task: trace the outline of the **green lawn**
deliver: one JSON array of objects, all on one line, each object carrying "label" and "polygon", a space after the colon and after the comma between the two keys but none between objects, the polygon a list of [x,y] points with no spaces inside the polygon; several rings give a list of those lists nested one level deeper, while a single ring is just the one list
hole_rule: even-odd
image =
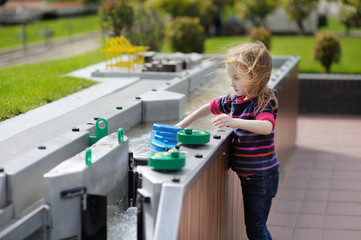
[{"label": "green lawn", "polygon": [[80,56],[59,60],[40,63],[23,65],[0,69],[0,121],[10,118],[27,111],[68,95],[95,84],[93,81],[71,77],[63,76],[67,73],[99,62],[104,60],[104,56],[99,51],[95,51]]},{"label": "green lawn", "polygon": [[[27,42],[28,44],[46,41],[42,33],[46,29],[47,29],[53,32],[53,38],[69,37],[73,35],[92,32],[99,31],[100,29],[98,24],[99,20],[98,16],[96,14],[92,15],[77,17],[60,19],[29,23],[26,27]],[[8,48],[13,47],[22,46],[23,42],[22,33],[24,27],[20,26],[8,26],[0,28],[0,49]]]},{"label": "green lawn", "polygon": [[[324,70],[320,63],[316,62],[313,58],[313,49],[315,42],[315,36],[302,36],[294,35],[292,36],[273,36],[270,51],[272,55],[292,55],[301,57],[301,61],[299,65],[299,71],[305,73],[323,73]],[[331,73],[357,74],[361,74],[361,68],[359,62],[359,56],[361,56],[361,38],[343,37],[339,37],[342,50],[342,57],[340,62],[332,65],[331,69]],[[231,37],[220,37],[208,38],[205,43],[205,53],[212,54],[223,54],[229,45],[237,43],[246,42],[248,37],[242,36],[233,36]],[[165,44],[162,49],[162,51],[166,52],[170,51],[169,45]]]}]

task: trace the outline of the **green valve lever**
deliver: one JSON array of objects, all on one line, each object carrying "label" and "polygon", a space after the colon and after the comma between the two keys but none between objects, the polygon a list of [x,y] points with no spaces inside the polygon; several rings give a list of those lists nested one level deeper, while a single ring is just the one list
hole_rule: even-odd
[{"label": "green valve lever", "polygon": [[185,154],[177,151],[173,152],[159,152],[151,153],[148,157],[148,165],[153,167],[154,169],[161,170],[177,170],[183,168],[185,165]]},{"label": "green valve lever", "polygon": [[118,140],[119,144],[125,143],[124,142],[124,132],[123,128],[119,128],[118,131]]},{"label": "green valve lever", "polygon": [[87,166],[88,166],[92,165],[91,156],[91,149],[89,148],[86,149],[85,160]]},{"label": "green valve lever", "polygon": [[[107,120],[103,118],[99,118],[96,122],[95,130],[96,136],[90,136],[90,146],[92,145],[102,138],[108,135],[108,124]],[[103,128],[99,125],[102,121],[104,122],[104,126]]]},{"label": "green valve lever", "polygon": [[177,141],[184,144],[189,145],[199,145],[208,143],[210,140],[210,134],[208,131],[200,130],[195,130],[191,128],[186,128],[183,130],[181,130],[177,132]]}]

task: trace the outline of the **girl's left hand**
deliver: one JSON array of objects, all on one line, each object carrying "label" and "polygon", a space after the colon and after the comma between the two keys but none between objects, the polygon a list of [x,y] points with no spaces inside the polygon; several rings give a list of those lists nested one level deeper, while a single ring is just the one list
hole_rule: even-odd
[{"label": "girl's left hand", "polygon": [[225,127],[232,127],[234,119],[231,117],[225,114],[219,114],[221,115],[217,115],[213,120],[214,127],[215,126],[216,126],[220,128]]}]

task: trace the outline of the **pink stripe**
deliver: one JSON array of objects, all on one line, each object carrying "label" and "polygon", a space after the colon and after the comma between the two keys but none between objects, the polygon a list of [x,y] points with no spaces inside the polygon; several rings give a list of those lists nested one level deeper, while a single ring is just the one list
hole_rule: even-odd
[{"label": "pink stripe", "polygon": [[238,150],[253,150],[264,149],[269,148],[274,146],[274,143],[270,144],[272,145],[266,146],[254,147],[250,148],[244,147],[235,147],[234,145],[234,149],[235,148]]},{"label": "pink stripe", "polygon": [[247,170],[260,171],[267,170],[274,167],[275,166],[279,164],[278,160],[276,163],[271,166],[266,167],[262,168],[239,168],[242,170]]},{"label": "pink stripe", "polygon": [[275,125],[275,122],[274,115],[270,113],[266,112],[262,112],[264,113],[259,113],[261,114],[257,115],[256,120],[267,120],[271,122],[274,129]]},{"label": "pink stripe", "polygon": [[212,114],[217,115],[221,114],[220,110],[219,112],[218,102],[219,98],[217,98],[213,99],[210,103],[210,110]]},{"label": "pink stripe", "polygon": [[[259,134],[251,133],[240,133],[236,132],[234,133],[238,136],[255,136]],[[274,134],[275,130],[272,130],[271,134]]]}]

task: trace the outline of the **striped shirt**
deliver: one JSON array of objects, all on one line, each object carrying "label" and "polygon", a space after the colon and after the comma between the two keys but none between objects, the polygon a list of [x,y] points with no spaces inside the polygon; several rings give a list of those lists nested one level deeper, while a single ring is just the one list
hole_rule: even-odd
[{"label": "striped shirt", "polygon": [[230,163],[231,167],[236,173],[243,174],[255,174],[261,176],[265,176],[273,170],[279,167],[279,162],[276,154],[274,142],[274,132],[275,120],[277,116],[278,109],[272,109],[269,103],[261,112],[255,112],[257,107],[257,98],[253,98],[244,100],[245,96],[240,96],[229,95],[222,97],[211,100],[210,109],[213,114],[217,115],[224,113],[234,118],[253,120],[269,120],[273,125],[273,131],[268,135],[262,135],[239,129],[233,129],[234,134],[232,143]]}]

